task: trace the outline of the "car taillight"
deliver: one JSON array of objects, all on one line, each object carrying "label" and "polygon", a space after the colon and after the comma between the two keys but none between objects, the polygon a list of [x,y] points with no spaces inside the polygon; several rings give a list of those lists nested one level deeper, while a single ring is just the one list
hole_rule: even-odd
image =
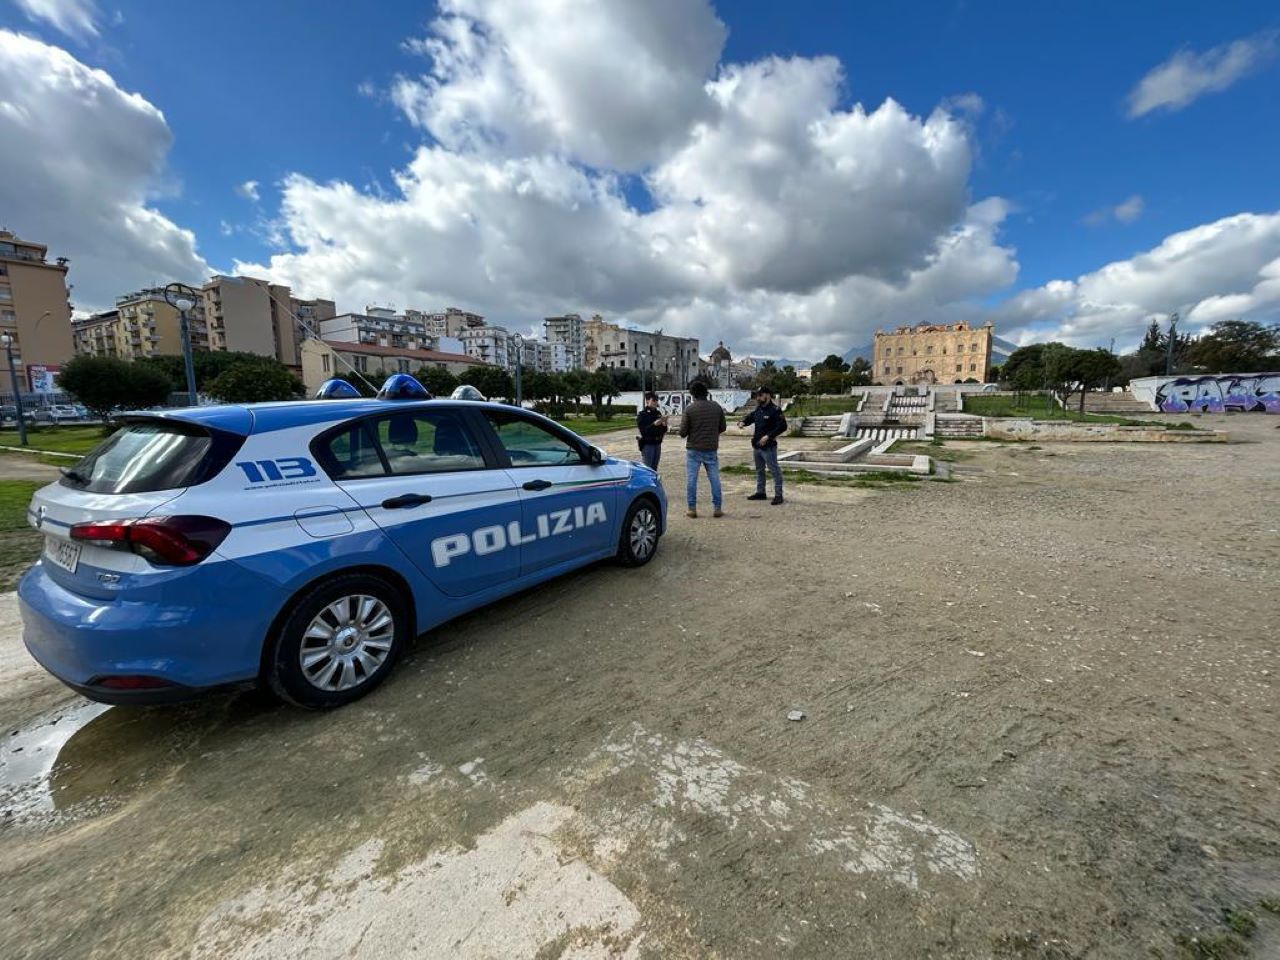
[{"label": "car taillight", "polygon": [[215,550],[231,530],[231,525],[222,520],[200,516],[174,516],[92,522],[73,525],[70,530],[71,539],[128,549],[157,564],[182,566],[198,563]]}]

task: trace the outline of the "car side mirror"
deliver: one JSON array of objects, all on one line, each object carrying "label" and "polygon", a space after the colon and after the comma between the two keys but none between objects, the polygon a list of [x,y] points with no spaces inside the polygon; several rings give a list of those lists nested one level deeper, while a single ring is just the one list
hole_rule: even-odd
[{"label": "car side mirror", "polygon": [[588,464],[594,466],[598,466],[604,463],[605,459],[605,454],[601,449],[593,445],[588,445],[586,452],[586,459]]}]

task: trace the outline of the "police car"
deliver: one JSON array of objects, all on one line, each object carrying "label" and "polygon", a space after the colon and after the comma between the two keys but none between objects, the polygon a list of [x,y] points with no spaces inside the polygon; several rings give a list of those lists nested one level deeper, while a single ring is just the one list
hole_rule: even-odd
[{"label": "police car", "polygon": [[23,576],[19,588],[26,647],[49,672],[87,697],[107,703],[155,703],[226,685],[260,683],[294,704],[318,708],[342,705],[367,693],[386,677],[412,638],[460,614],[609,556],[634,567],[652,559],[665,526],[666,497],[655,473],[640,465],[613,458],[548,418],[518,408],[488,402],[433,400],[413,378],[402,375],[390,379],[378,399],[337,399],[197,408],[127,417],[117,431],[56,482],[35,493],[28,519],[47,538],[42,558]]}]

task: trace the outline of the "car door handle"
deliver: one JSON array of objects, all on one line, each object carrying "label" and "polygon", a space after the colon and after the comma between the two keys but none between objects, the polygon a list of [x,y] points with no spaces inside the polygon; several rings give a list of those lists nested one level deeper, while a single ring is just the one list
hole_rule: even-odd
[{"label": "car door handle", "polygon": [[538,479],[526,482],[522,485],[524,490],[535,491],[539,491],[544,490],[553,486],[552,482],[542,479]]},{"label": "car door handle", "polygon": [[419,506],[431,502],[433,498],[429,495],[413,494],[407,494],[392,498],[382,501],[381,506],[385,509],[394,509],[409,508]]}]

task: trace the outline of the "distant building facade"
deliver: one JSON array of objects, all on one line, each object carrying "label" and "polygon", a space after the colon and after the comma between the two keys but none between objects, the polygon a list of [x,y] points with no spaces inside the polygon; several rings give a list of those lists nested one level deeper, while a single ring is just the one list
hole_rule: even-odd
[{"label": "distant building facade", "polygon": [[579,314],[572,313],[561,316],[544,318],[545,339],[548,343],[557,344],[562,347],[568,365],[567,369],[586,368],[585,348],[586,344],[585,322]]},{"label": "distant building facade", "polygon": [[300,362],[300,345],[307,338],[315,335],[319,324],[336,314],[334,301],[321,299],[305,300],[294,297],[289,287],[254,278],[217,275],[202,286],[203,311],[208,330],[209,349],[217,351],[240,351],[273,357],[289,366],[297,367]]},{"label": "distant building facade", "polygon": [[418,350],[433,349],[436,338],[428,335],[424,322],[413,315],[399,316],[389,309],[368,307],[364,314],[344,313],[321,321],[319,325],[320,338],[326,340],[359,343],[370,345]]},{"label": "distant building facade", "polygon": [[[67,283],[68,261],[61,257],[51,264],[47,260],[47,246],[18,238],[11,232],[0,229],[0,333],[10,336],[18,385],[24,392],[32,389],[33,367],[54,372],[74,355],[71,310]],[[7,363],[0,363],[0,391],[11,397],[15,387],[10,381]]]},{"label": "distant building facade", "polygon": [[899,328],[891,332],[876,331],[874,341],[873,375],[876,383],[887,385],[916,385],[961,383],[966,381],[985,382],[991,365],[994,329],[991,323],[977,329],[961,322],[948,325],[919,325]]},{"label": "distant building facade", "polygon": [[[115,309],[73,321],[74,343],[76,355],[109,356],[129,360],[169,355],[176,356],[182,353],[181,317],[178,309],[166,300],[163,288],[147,288],[117,297]],[[188,330],[193,350],[209,350],[209,338],[201,300],[188,313]]]},{"label": "distant building facade", "polygon": [[477,328],[485,326],[485,318],[480,315],[461,310],[455,307],[448,307],[444,311],[435,313],[425,313],[414,310],[405,310],[406,319],[421,321],[425,332],[432,337],[458,338],[462,330]]},{"label": "distant building facade", "polygon": [[584,322],[584,367],[589,370],[606,369],[636,369],[649,381],[681,387],[697,376],[700,368],[698,339],[669,336],[661,333],[628,329],[606,321],[597,315]]},{"label": "distant building facade", "polygon": [[510,352],[510,334],[505,328],[496,326],[482,326],[462,329],[457,338],[462,341],[466,355],[480,362],[497,366],[506,369],[513,369],[514,359]]},{"label": "distant building facade", "polygon": [[302,377],[309,395],[314,394],[323,382],[336,376],[343,376],[354,371],[363,374],[415,373],[422,368],[443,368],[456,375],[478,365],[477,361],[467,355],[428,350],[409,349],[348,341],[336,341],[309,339],[300,346]]}]

